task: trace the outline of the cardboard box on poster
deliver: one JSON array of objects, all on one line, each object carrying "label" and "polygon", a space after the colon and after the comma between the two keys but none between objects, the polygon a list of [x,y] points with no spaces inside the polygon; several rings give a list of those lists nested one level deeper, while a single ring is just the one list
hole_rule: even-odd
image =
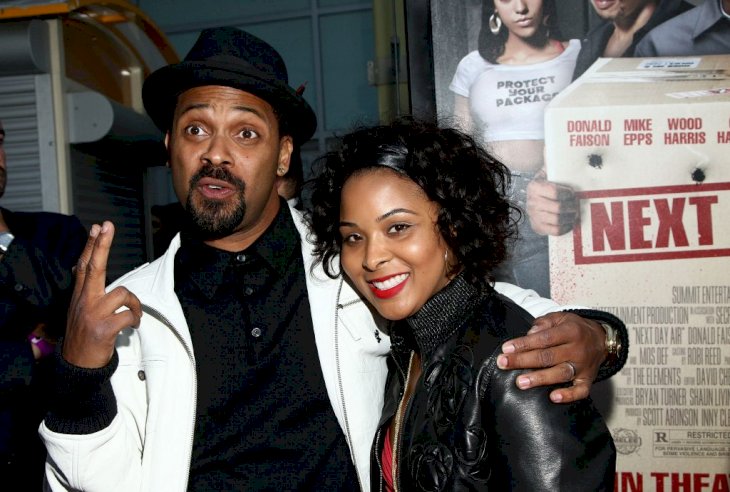
[{"label": "cardboard box on poster", "polygon": [[561,303],[582,303],[615,313],[628,324],[631,346],[629,361],[621,373],[596,390],[618,449],[617,491],[730,490],[730,205],[730,55],[685,58],[633,59],[602,59],[551,102],[546,112],[546,167],[548,180],[569,185],[578,192],[581,220],[569,234],[550,238],[551,292]]}]

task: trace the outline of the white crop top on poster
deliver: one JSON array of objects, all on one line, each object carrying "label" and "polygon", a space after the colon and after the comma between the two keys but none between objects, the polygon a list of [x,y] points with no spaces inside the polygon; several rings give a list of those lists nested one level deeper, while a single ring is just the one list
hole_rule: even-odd
[{"label": "white crop top on poster", "polygon": [[476,51],[471,52],[460,61],[449,88],[453,92],[469,99],[470,111],[476,125],[480,130],[486,142],[512,140],[544,140],[544,110],[551,99],[571,83],[573,71],[580,48],[580,40],[573,39],[559,56],[544,62],[522,65],[509,65],[493,64],[487,61]]}]

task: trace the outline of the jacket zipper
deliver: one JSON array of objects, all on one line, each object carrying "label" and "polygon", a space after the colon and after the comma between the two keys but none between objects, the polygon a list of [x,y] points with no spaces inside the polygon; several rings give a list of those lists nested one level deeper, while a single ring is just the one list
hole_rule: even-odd
[{"label": "jacket zipper", "polygon": [[365,492],[357,463],[354,447],[352,441],[345,399],[344,390],[340,360],[339,333],[339,310],[361,302],[359,298],[340,305],[340,297],[342,288],[345,280],[341,279],[336,298],[336,304],[334,324],[334,334],[335,356],[339,394],[343,413],[343,419],[345,426],[346,439],[358,480],[358,484],[361,491]]},{"label": "jacket zipper", "polygon": [[381,449],[380,444],[381,439],[382,435],[382,430],[379,428],[376,434],[374,450],[375,457],[379,472],[379,481],[378,479],[379,487],[379,491],[383,492],[384,477],[383,473],[382,460],[380,454],[382,453],[378,453],[377,450]]},{"label": "jacket zipper", "polygon": [[[395,425],[395,433],[393,443],[393,451],[392,466],[393,484],[394,492],[398,492],[398,456],[400,441],[401,426],[409,403],[412,397],[412,393],[406,401],[403,397],[397,409]],[[412,366],[414,353],[412,350],[409,359],[408,371],[403,389],[404,393],[407,391],[412,371]]]},{"label": "jacket zipper", "polygon": [[187,484],[189,480],[191,462],[192,460],[192,452],[194,441],[194,432],[196,421],[197,395],[197,373],[195,369],[195,361],[192,349],[186,342],[172,323],[162,313],[148,305],[143,305],[143,311],[149,313],[159,321],[168,326],[185,350],[190,360],[192,366],[193,392],[193,414],[192,425],[189,433],[190,449],[191,451],[188,456],[188,460],[186,468],[186,478],[185,483]]}]

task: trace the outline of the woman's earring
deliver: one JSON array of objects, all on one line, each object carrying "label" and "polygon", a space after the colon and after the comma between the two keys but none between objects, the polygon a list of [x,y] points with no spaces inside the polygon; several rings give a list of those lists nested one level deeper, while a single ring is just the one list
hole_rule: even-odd
[{"label": "woman's earring", "polygon": [[489,21],[489,28],[492,34],[495,35],[499,34],[502,26],[502,22],[500,17],[499,17],[496,12],[490,16]]},{"label": "woman's earring", "polygon": [[454,269],[449,263],[449,258],[448,249],[446,249],[444,253],[444,272],[446,277],[449,283],[454,277]]}]

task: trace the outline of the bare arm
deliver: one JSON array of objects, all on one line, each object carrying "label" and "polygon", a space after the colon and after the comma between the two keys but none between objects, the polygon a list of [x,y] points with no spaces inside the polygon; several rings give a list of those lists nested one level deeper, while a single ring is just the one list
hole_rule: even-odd
[{"label": "bare arm", "polygon": [[471,135],[474,129],[473,123],[469,107],[469,98],[456,94],[454,101],[454,122],[460,130]]}]

